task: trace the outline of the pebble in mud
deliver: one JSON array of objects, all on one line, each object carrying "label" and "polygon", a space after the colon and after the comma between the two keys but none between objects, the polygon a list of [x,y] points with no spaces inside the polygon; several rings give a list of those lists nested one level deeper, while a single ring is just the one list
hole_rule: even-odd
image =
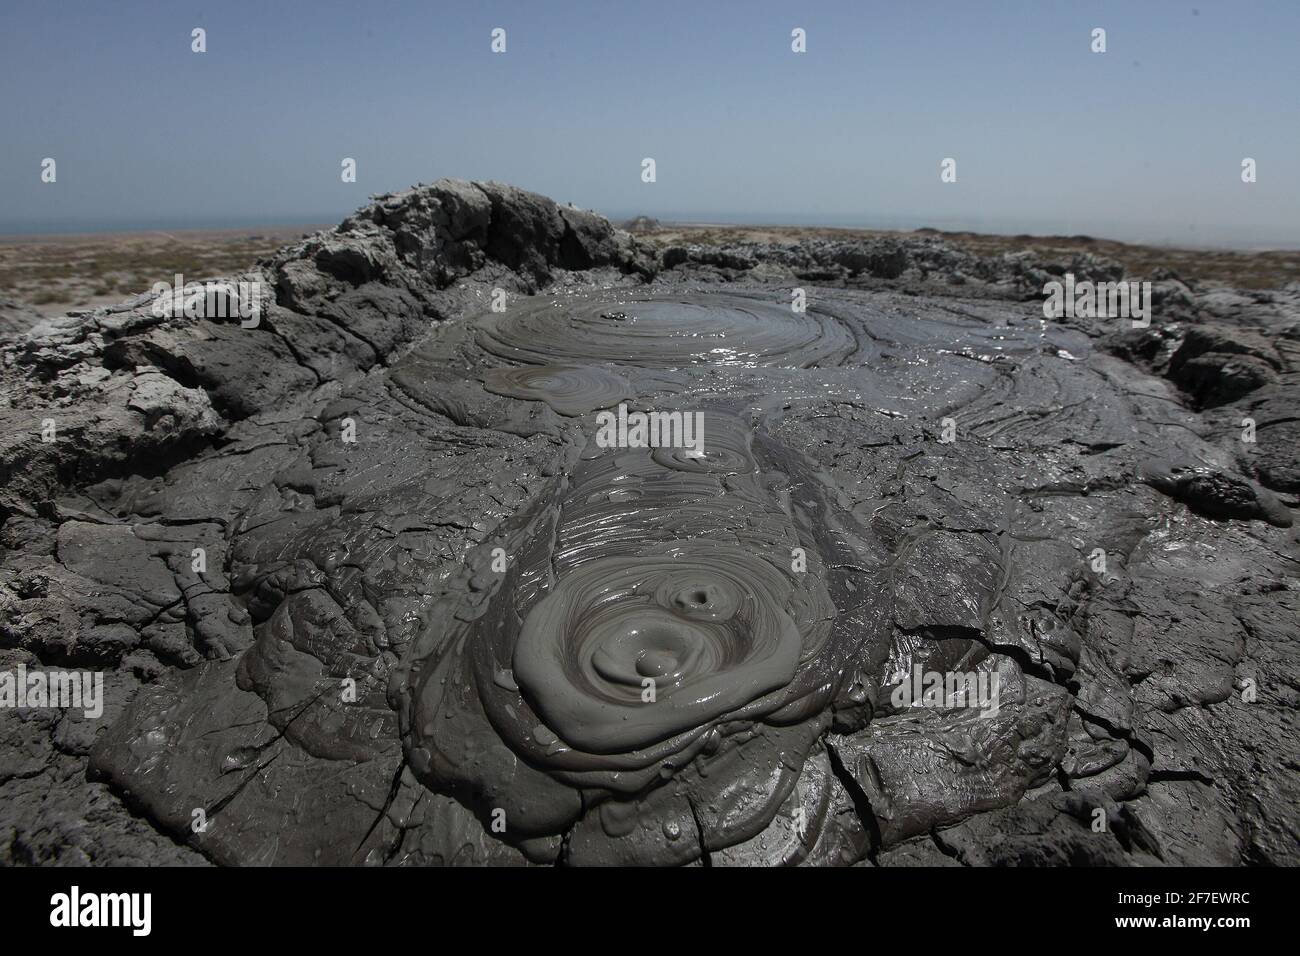
[{"label": "pebble in mud", "polygon": [[1265,521],[1279,527],[1291,527],[1293,520],[1289,509],[1267,490],[1244,478],[1206,467],[1176,464],[1166,460],[1153,460],[1142,464],[1141,475],[1145,482],[1163,493],[1186,503],[1189,508],[1216,519],[1253,519]]}]

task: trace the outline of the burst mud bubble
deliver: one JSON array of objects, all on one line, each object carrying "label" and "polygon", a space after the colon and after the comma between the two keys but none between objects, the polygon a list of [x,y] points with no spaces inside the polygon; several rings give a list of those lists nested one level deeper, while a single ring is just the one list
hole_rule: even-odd
[{"label": "burst mud bubble", "polygon": [[[1235,428],[1243,408],[1198,412],[1146,358],[1152,352],[1088,320],[1048,323],[1023,288],[1041,289],[1043,270],[1019,260],[963,260],[934,239],[742,249],[721,258],[685,250],[658,258],[599,219],[502,185],[446,182],[385,198],[261,266],[254,277],[273,293],[255,330],[216,320],[157,320],[144,302],[41,333],[5,369],[35,368],[27,394],[54,387],[77,441],[77,470],[52,446],[29,441],[6,489],[5,544],[17,583],[4,613],[22,615],[33,655],[109,668],[104,732],[84,739],[66,721],[58,726],[58,762],[80,747],[129,826],[156,836],[155,856],[196,851],[219,864],[777,864],[1293,862],[1293,661],[1295,540],[1291,467],[1268,433],[1289,428],[1287,379],[1260,377],[1258,462],[1215,435],[1219,414]],[[603,447],[597,420],[622,403],[636,410],[702,416],[704,449]],[[899,706],[892,691],[917,672],[962,675],[998,688],[998,707]],[[1252,322],[1282,323],[1286,298],[1251,306]],[[485,310],[499,284],[526,293],[501,314]],[[1268,367],[1293,367],[1280,333]],[[1112,279],[1104,264],[1074,263],[1075,274]],[[789,307],[794,283],[808,293],[805,313]],[[963,274],[959,290],[929,277]]]}]

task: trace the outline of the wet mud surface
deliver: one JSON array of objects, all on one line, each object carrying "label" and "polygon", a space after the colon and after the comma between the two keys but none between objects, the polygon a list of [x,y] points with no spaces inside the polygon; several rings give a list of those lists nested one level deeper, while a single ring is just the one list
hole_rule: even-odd
[{"label": "wet mud surface", "polygon": [[[1113,278],[1106,261],[979,260],[931,240],[652,251],[597,218],[505,186],[445,182],[388,198],[257,267],[266,289],[262,325],[151,318],[146,302],[47,324],[5,347],[4,664],[105,670],[108,704],[100,721],[40,710],[0,715],[0,853],[11,862],[427,865],[1072,865],[1296,863],[1300,592],[1296,515],[1300,289],[1246,294],[1159,277],[1151,329],[1117,319],[1044,320],[1038,290],[1062,270]],[[617,408],[699,423],[699,449],[604,442],[601,426]],[[967,675],[998,694],[982,709],[898,694],[915,674]],[[39,422],[52,416],[65,437],[43,444]],[[1242,417],[1257,421],[1256,442],[1240,441]]]}]

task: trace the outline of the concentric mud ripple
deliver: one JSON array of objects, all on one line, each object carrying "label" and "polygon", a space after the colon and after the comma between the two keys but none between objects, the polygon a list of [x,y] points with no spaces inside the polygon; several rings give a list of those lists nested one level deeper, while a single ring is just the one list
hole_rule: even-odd
[{"label": "concentric mud ripple", "polygon": [[682,547],[661,555],[591,561],[563,578],[550,595],[533,608],[524,622],[513,657],[515,679],[549,726],[572,744],[597,755],[639,748],[705,723],[789,682],[803,653],[800,632],[786,610],[791,584],[769,563],[737,549],[698,545]]},{"label": "concentric mud ripple", "polygon": [[706,422],[702,437],[703,451],[673,447],[660,447],[652,450],[651,459],[657,465],[683,472],[722,475],[749,475],[755,470],[755,464],[749,451],[748,434],[729,427],[717,427],[720,423],[716,417],[712,420],[715,426],[711,431]]},{"label": "concentric mud ripple", "polygon": [[[590,808],[608,802],[622,808],[600,813],[602,821],[626,816],[685,768],[722,760],[743,768],[692,785],[706,802],[710,786],[750,786],[760,791],[787,776],[825,724],[828,705],[840,688],[845,655],[830,635],[835,613],[818,558],[796,572],[790,560],[802,536],[753,455],[750,422],[715,409],[704,413],[707,455],[684,466],[665,449],[601,448],[592,436],[553,499],[540,504],[506,549],[518,559],[482,606],[448,608],[449,631],[429,630],[413,648],[399,682],[408,703],[404,718],[412,770],[433,789],[455,793],[482,813],[501,806],[522,835],[562,833]],[[761,725],[789,751],[750,762],[735,755]],[[761,800],[732,816],[737,840],[764,827],[775,805]],[[680,849],[626,848],[627,860],[665,863]],[[671,812],[646,804],[639,817]]]},{"label": "concentric mud ripple", "polygon": [[490,392],[508,397],[544,402],[560,415],[579,416],[611,405],[630,396],[629,384],[623,377],[600,367],[559,364],[489,369],[482,376],[484,387]]},{"label": "concentric mud ripple", "polygon": [[801,313],[772,300],[730,295],[635,299],[543,298],[521,302],[505,313],[485,315],[477,323],[477,342],[488,352],[511,360],[540,365],[570,362],[619,363],[644,367],[673,368],[691,365],[807,367],[838,364],[855,348],[855,339],[835,318],[812,309]]}]

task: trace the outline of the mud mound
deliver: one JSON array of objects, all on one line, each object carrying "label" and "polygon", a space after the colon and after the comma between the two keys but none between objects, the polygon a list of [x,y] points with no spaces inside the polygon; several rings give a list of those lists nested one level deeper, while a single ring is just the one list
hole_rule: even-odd
[{"label": "mud mound", "polygon": [[[1138,332],[1103,318],[1048,322],[1028,291],[1044,275],[1116,275],[1105,261],[978,260],[932,239],[654,252],[602,220],[508,186],[447,181],[389,196],[230,281],[257,284],[261,321],[156,314],[151,298],[46,325],[5,349],[1,608],[6,664],[103,670],[109,706],[98,722],[22,711],[0,737],[6,796],[0,818],[11,860],[120,862],[135,857],[217,863],[883,865],[957,859],[963,863],[1294,863],[1297,547],[1285,438],[1296,391],[1287,329],[1297,293],[1229,297],[1181,283],[1175,317]],[[1269,372],[1206,388],[1210,356],[1257,357]],[[1231,419],[1249,411],[1259,419],[1249,450]],[[1214,327],[1262,329],[1232,346]]]}]

